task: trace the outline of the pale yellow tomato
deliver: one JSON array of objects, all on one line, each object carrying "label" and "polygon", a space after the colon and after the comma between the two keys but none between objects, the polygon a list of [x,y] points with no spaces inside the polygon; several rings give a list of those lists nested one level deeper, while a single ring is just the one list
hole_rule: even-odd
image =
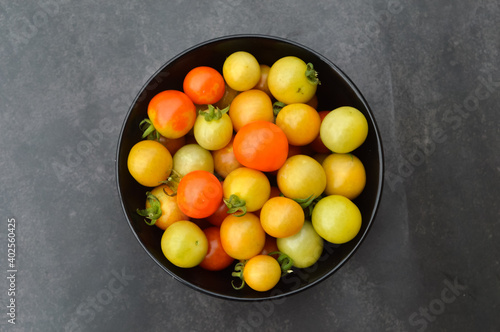
[{"label": "pale yellow tomato", "polygon": [[342,244],[350,241],[359,233],[362,221],[362,217],[359,209],[352,201],[345,197],[340,195],[332,195],[322,198],[315,206],[312,213],[312,224],[317,233],[325,240],[337,244]]},{"label": "pale yellow tomato", "polygon": [[251,89],[258,83],[261,77],[260,66],[256,58],[250,53],[242,51],[237,51],[239,52],[232,53],[225,61],[223,65],[223,76],[227,84],[233,89],[237,91],[243,91]]},{"label": "pale yellow tomato", "polygon": [[359,147],[366,139],[368,132],[368,124],[365,116],[358,109],[348,106],[344,106],[333,110],[326,115],[321,124],[320,129],[320,136],[322,141],[327,148],[334,152],[341,153],[348,153]]},{"label": "pale yellow tomato", "polygon": [[300,58],[293,56],[286,56],[278,60],[271,66],[268,77],[268,86],[273,96],[278,100],[286,104],[299,103],[306,103],[313,98],[316,92],[318,83],[317,74],[311,64],[307,64]]}]

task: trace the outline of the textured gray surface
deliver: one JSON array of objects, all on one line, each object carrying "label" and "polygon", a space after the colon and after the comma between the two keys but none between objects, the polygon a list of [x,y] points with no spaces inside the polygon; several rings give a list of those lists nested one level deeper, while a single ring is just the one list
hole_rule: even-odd
[{"label": "textured gray surface", "polygon": [[[500,191],[500,110],[500,7],[497,0],[467,1],[407,1],[403,0],[305,1],[100,1],[34,0],[19,2],[0,0],[0,159],[1,179],[0,276],[1,331],[215,331],[254,330],[275,331],[495,331],[500,327],[499,203]],[[376,222],[357,254],[335,275],[312,289],[275,303],[257,304],[228,302],[197,293],[172,279],[151,260],[137,242],[126,223],[120,207],[115,182],[115,154],[119,130],[128,107],[144,82],[166,61],[187,48],[208,39],[235,33],[261,33],[287,38],[317,50],[342,68],[360,88],[373,110],[382,133],[386,160],[385,189]],[[16,325],[8,324],[7,235],[9,218],[16,219]]]}]

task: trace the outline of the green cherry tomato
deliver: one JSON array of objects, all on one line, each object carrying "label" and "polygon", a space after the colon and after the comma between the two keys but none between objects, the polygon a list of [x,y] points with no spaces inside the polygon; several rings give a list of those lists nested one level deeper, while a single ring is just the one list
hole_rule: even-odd
[{"label": "green cherry tomato", "polygon": [[292,236],[284,238],[279,238],[276,240],[279,251],[289,256],[293,261],[293,265],[298,268],[306,268],[317,262],[321,255],[324,243],[323,238],[320,237],[313,227],[310,221],[305,221],[300,231]]},{"label": "green cherry tomato", "polygon": [[206,255],[208,250],[208,243],[207,238],[203,231],[193,222],[185,220],[181,220],[176,222],[166,229],[161,239],[161,245],[162,251],[166,258],[173,264],[179,267],[186,268],[190,268],[196,266],[202,262]]},{"label": "green cherry tomato", "polygon": [[207,111],[201,112],[198,116],[194,125],[194,137],[199,145],[207,150],[218,150],[224,148],[229,143],[232,138],[233,132],[233,127],[232,122],[227,113],[227,109],[223,110],[216,109],[210,104]]},{"label": "green cherry tomato", "polygon": [[358,207],[346,197],[339,195],[331,195],[321,199],[315,206],[312,213],[312,224],[317,233],[325,240],[337,244],[343,244],[353,239],[358,234],[361,227],[362,217]]}]

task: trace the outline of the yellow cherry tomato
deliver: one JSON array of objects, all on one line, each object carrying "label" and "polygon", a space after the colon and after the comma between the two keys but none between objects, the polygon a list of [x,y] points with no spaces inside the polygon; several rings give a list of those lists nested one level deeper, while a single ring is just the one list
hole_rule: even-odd
[{"label": "yellow cherry tomato", "polygon": [[329,155],[323,160],[322,165],[325,171],[327,182],[325,193],[328,195],[342,195],[352,200],[360,195],[364,188],[366,183],[366,172],[363,164],[359,158],[351,154],[339,154],[335,153]]},{"label": "yellow cherry tomato", "polygon": [[246,211],[253,212],[261,209],[265,202],[270,198],[271,188],[269,180],[263,172],[253,169],[245,167],[241,167],[232,171],[225,179],[223,183],[223,187],[224,199],[229,200],[233,194],[235,195],[240,199],[244,200],[246,204]]},{"label": "yellow cherry tomato", "polygon": [[265,203],[260,212],[260,216],[261,224],[266,233],[276,238],[289,237],[299,232],[303,225],[305,218],[304,212],[301,206],[295,201],[286,197],[281,197],[277,196],[270,199]]},{"label": "yellow cherry tomato", "polygon": [[222,246],[228,255],[236,259],[242,260],[249,259],[259,254],[264,247],[266,239],[266,234],[261,225],[258,217],[252,213],[247,213],[243,216],[239,217],[229,214],[223,221],[220,227],[220,234]]},{"label": "yellow cherry tomato", "polygon": [[289,104],[281,109],[276,118],[276,125],[281,128],[287,137],[289,144],[297,146],[303,146],[309,144],[318,136],[320,128],[321,120],[317,111],[309,105],[301,103],[296,103],[294,104]]},{"label": "yellow cherry tomato", "polygon": [[165,184],[164,184],[154,188],[151,192],[147,193],[146,208],[145,210],[138,211],[140,215],[151,220],[147,223],[152,223],[161,229],[164,230],[174,223],[180,220],[190,220],[179,208],[177,202],[177,198],[174,194],[173,190]]},{"label": "yellow cherry tomato", "polygon": [[279,251],[289,256],[293,261],[293,266],[300,268],[306,268],[311,266],[318,261],[323,250],[324,242],[322,237],[317,234],[310,221],[306,221],[299,232],[292,236],[284,238],[279,238],[276,240]]},{"label": "yellow cherry tomato", "polygon": [[243,272],[243,278],[246,284],[252,289],[260,292],[264,292],[270,290],[278,283],[281,278],[281,267],[275,258],[267,255],[256,255],[246,262]]},{"label": "yellow cherry tomato", "polygon": [[312,64],[307,64],[299,58],[294,56],[286,56],[278,60],[271,66],[268,77],[268,86],[273,96],[278,100],[286,104],[301,103],[306,103],[315,95],[319,81],[317,78],[317,74],[314,70]]},{"label": "yellow cherry tomato", "polygon": [[305,155],[296,155],[287,159],[284,165],[279,170],[277,176],[277,183],[280,190],[285,196],[294,199],[305,199],[318,196],[322,194],[326,186],[326,175],[324,169],[316,160],[309,156]]},{"label": "yellow cherry tomato", "polygon": [[250,53],[242,51],[237,51],[239,52],[232,53],[225,61],[223,65],[223,76],[227,84],[233,89],[237,91],[245,91],[253,88],[259,81],[261,77],[260,66],[255,57]]},{"label": "yellow cherry tomato", "polygon": [[167,179],[171,172],[172,166],[172,157],[167,148],[157,141],[151,140],[146,140],[136,143],[129,152],[127,163],[129,172],[136,181],[142,185],[148,187],[155,187]]},{"label": "yellow cherry tomato", "polygon": [[274,118],[273,107],[271,99],[265,92],[256,89],[252,89],[247,91],[242,92],[233,99],[228,113],[233,125],[235,131],[239,131],[243,126],[251,122],[261,120],[270,122],[274,122]]},{"label": "yellow cherry tomato", "polygon": [[341,153],[348,153],[359,147],[366,139],[368,132],[368,124],[365,116],[358,109],[348,106],[344,106],[333,110],[326,115],[321,124],[320,129],[320,136],[322,141],[327,148],[334,152]]}]

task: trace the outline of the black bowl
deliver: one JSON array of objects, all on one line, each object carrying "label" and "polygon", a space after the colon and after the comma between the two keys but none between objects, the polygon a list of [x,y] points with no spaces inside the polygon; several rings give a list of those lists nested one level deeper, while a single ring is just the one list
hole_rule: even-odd
[{"label": "black bowl", "polygon": [[[126,117],[120,134],[117,152],[116,170],[118,190],[123,210],[134,235],[153,260],[170,275],[182,283],[202,292],[225,299],[242,300],[255,300],[274,299],[299,292],[309,288],[330,276],[348,260],[359,246],[369,230],[375,216],[381,196],[383,181],[383,152],[379,134],[374,117],[367,103],[360,92],[347,76],[333,63],[318,53],[297,43],[280,38],[260,35],[233,35],[206,41],[183,52],[172,59],[159,69],[143,87],[131,106]],[[217,272],[206,271],[199,267],[185,269],[174,266],[163,255],[160,244],[162,231],[156,227],[148,226],[136,212],[136,208],[143,208],[145,201],[145,193],[149,188],[142,187],[130,175],[127,168],[127,156],[133,145],[141,139],[139,124],[147,115],[148,102],[158,93],[168,89],[182,90],[183,79],[190,69],[200,65],[210,66],[222,72],[222,66],[226,57],[237,51],[246,51],[254,55],[260,63],[270,65],[283,56],[293,55],[313,64],[319,75],[321,83],[316,93],[319,101],[318,110],[331,110],[341,106],[351,106],[360,110],[367,117],[369,128],[368,137],[362,146],[353,152],[363,162],[367,172],[367,182],[363,193],[354,201],[361,211],[363,220],[360,232],[352,241],[342,245],[327,244],[319,261],[309,268],[297,270],[283,278],[273,290],[266,292],[256,292],[247,287],[240,290],[234,290],[231,285],[233,265],[225,270]]]}]

